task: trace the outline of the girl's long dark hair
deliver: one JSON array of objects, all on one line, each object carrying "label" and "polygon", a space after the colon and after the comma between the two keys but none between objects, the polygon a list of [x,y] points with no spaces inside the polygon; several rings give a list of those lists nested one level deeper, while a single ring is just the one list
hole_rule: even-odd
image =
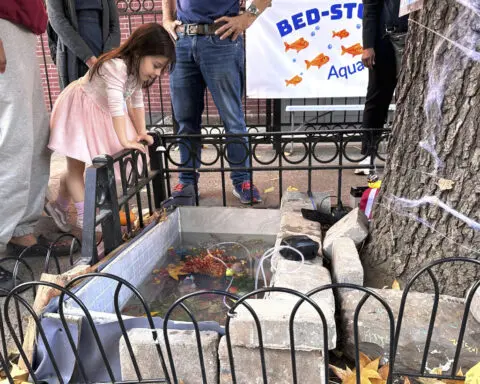
[{"label": "girl's long dark hair", "polygon": [[[139,80],[139,68],[142,57],[149,56],[165,56],[168,60],[167,65],[162,69],[162,73],[166,70],[171,71],[175,64],[175,45],[170,35],[160,24],[154,23],[148,23],[142,25],[136,29],[124,43],[119,47],[100,56],[98,60],[90,70],[89,78],[90,80],[96,75],[100,75],[99,71],[104,63],[109,60],[116,58],[122,58],[127,66],[128,75],[132,75]],[[145,83],[143,87],[148,87],[154,82],[152,81]]]}]

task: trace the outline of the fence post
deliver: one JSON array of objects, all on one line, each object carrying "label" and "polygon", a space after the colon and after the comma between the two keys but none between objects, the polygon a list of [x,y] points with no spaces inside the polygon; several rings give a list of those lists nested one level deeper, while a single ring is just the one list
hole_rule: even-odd
[{"label": "fence post", "polygon": [[167,199],[167,196],[165,182],[165,176],[163,160],[163,154],[166,149],[166,143],[164,139],[160,137],[159,132],[150,132],[150,134],[154,140],[154,144],[148,147],[149,148],[150,166],[151,170],[157,172],[157,174],[152,180],[152,184],[154,195],[154,200],[155,208],[158,209],[160,208],[163,201]]},{"label": "fence post", "polygon": [[[92,265],[98,262],[98,255],[96,243],[95,229],[97,225],[101,223],[104,245],[105,255],[121,245],[122,241],[115,177],[113,166],[113,157],[106,155],[102,155],[93,159],[93,165],[87,169],[85,187],[84,218],[82,237],[82,257],[88,257]],[[97,217],[97,208],[101,209]]]}]

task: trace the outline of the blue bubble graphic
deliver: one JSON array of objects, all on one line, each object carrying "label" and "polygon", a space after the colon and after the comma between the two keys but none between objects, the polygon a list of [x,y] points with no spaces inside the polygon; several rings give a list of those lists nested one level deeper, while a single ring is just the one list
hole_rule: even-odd
[{"label": "blue bubble graphic", "polygon": [[311,32],[311,35],[312,37],[315,36],[315,32]]},{"label": "blue bubble graphic", "polygon": [[361,24],[357,24],[356,27],[357,29],[361,29],[362,25],[361,27]]},{"label": "blue bubble graphic", "polygon": [[332,44],[329,44],[328,47],[328,49],[332,49],[333,48]]},{"label": "blue bubble graphic", "polygon": [[303,76],[303,72],[302,73],[301,71],[300,76]]},{"label": "blue bubble graphic", "polygon": [[316,28],[315,28],[317,31],[320,30],[320,26],[316,26]]},{"label": "blue bubble graphic", "polygon": [[297,61],[296,58],[293,58],[293,62],[295,63]]}]

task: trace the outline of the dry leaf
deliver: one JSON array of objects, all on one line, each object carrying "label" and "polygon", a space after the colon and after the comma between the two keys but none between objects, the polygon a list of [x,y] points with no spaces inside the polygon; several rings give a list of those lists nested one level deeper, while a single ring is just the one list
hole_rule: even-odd
[{"label": "dry leaf", "polygon": [[411,383],[408,377],[405,376],[404,379],[404,384],[411,384]]},{"label": "dry leaf", "polygon": [[378,370],[378,371],[383,380],[387,380],[389,373],[389,363],[388,363],[384,365]]},{"label": "dry leaf", "polygon": [[480,378],[480,363],[477,363],[477,364],[468,370],[465,375],[465,384],[475,384],[479,382]]},{"label": "dry leaf", "polygon": [[[360,384],[385,384],[387,380],[383,378],[388,376],[388,370],[389,372],[388,364],[379,369],[379,365],[380,357],[372,361],[368,356],[360,352],[360,359],[359,363],[360,367]],[[350,370],[348,367],[344,370],[340,368],[330,365],[330,367],[336,376],[342,380],[342,384],[356,384],[356,369]]]},{"label": "dry leaf", "polygon": [[334,374],[344,382],[344,381],[347,376],[347,371],[333,365],[329,364],[330,369],[332,370]]},{"label": "dry leaf", "polygon": [[454,181],[448,179],[444,179],[443,178],[439,179],[438,183],[437,183],[440,188],[441,191],[454,189],[453,188],[453,187],[455,183]]},{"label": "dry leaf", "polygon": [[392,285],[392,290],[400,290],[400,286],[399,282],[395,279]]},{"label": "dry leaf", "polygon": [[360,352],[360,367],[362,368],[369,364],[372,360],[366,355],[364,353]]},{"label": "dry leaf", "polygon": [[293,186],[289,186],[287,189],[287,192],[295,192],[299,190],[297,188]]},{"label": "dry leaf", "polygon": [[266,189],[265,188],[264,193],[270,193],[274,191],[274,187],[270,187]]}]

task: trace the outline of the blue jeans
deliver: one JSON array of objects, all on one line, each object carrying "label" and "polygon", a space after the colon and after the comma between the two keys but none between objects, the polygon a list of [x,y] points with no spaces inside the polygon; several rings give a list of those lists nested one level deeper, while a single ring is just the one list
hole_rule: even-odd
[{"label": "blue jeans", "polygon": [[[247,133],[242,104],[242,98],[244,87],[244,55],[243,40],[240,36],[235,42],[230,39],[220,40],[216,35],[200,36],[189,36],[180,33],[176,46],[176,65],[170,76],[170,87],[174,114],[179,126],[178,135],[200,134],[202,114],[204,109],[204,91],[208,87],[224,124],[226,133],[237,134]],[[199,139],[183,138],[178,141],[182,168],[200,168],[201,146]],[[249,167],[248,146],[248,138],[232,138],[227,140],[227,159],[231,167]],[[245,171],[231,171],[231,178],[234,185],[250,179],[249,172]],[[195,172],[181,172],[179,178],[181,184],[193,184],[195,180]]]}]

